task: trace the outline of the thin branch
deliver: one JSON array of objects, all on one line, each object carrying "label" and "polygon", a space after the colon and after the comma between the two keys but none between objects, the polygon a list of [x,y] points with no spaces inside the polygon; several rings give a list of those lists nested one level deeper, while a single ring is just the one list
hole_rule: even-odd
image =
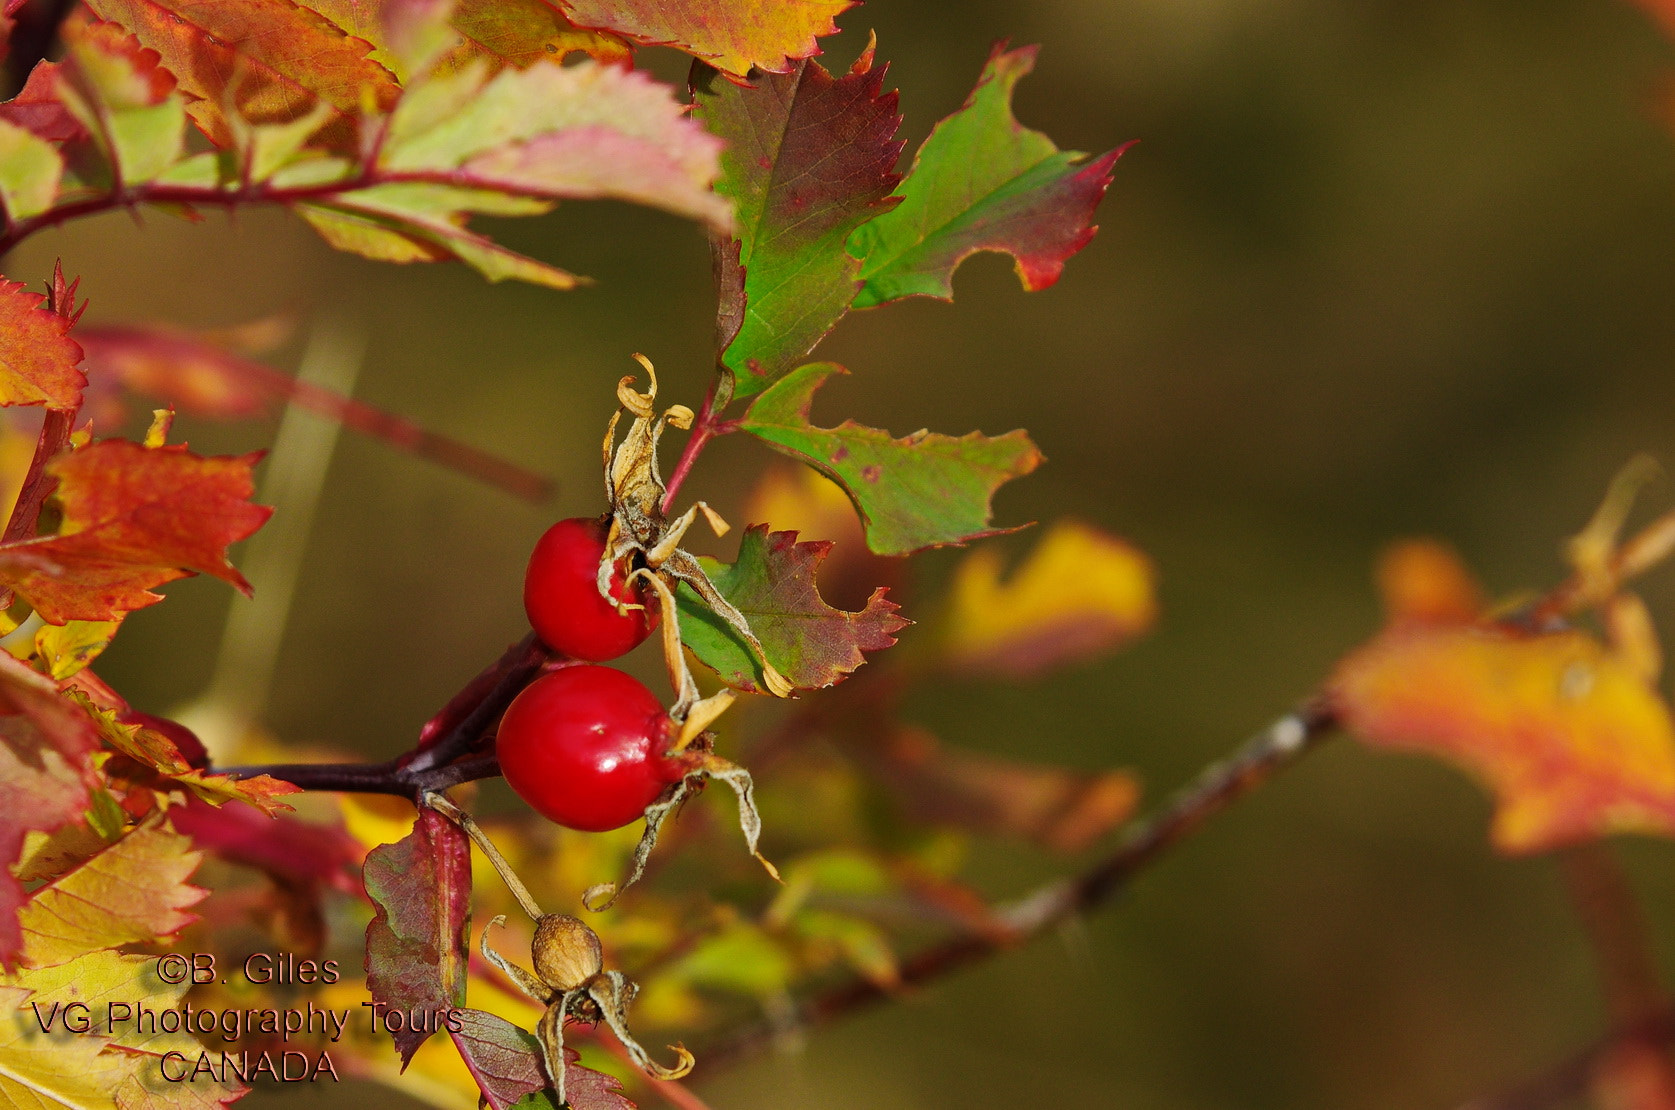
[{"label": "thin branch", "polygon": [[1634,1024],[1621,1027],[1541,1074],[1497,1093],[1475,1099],[1461,1106],[1459,1110],[1545,1110],[1586,1094],[1603,1066],[1616,1054],[1626,1049],[1642,1047],[1663,1051],[1675,1040],[1675,1009],[1646,1016]]},{"label": "thin branch", "polygon": [[419,745],[411,752],[383,763],[273,764],[218,769],[220,773],[248,777],[264,774],[310,790],[388,794],[418,801],[426,792],[441,792],[461,783],[500,775],[497,757],[482,752],[484,736],[516,695],[542,673],[551,661],[549,650],[532,634],[508,648],[498,660],[475,678],[421,729]]},{"label": "thin branch", "polygon": [[885,987],[856,976],[797,1006],[788,1022],[757,1023],[728,1032],[697,1054],[711,1070],[764,1049],[783,1034],[786,1027],[815,1026],[896,996],[900,989],[924,985],[1026,942],[1079,913],[1096,908],[1122,890],[1129,881],[1209,819],[1309,753],[1334,731],[1337,718],[1323,700],[1312,700],[1270,724],[1227,759],[1208,768],[1155,815],[1136,823],[1109,854],[1079,875],[1051,882],[997,912],[992,929],[954,937],[926,948],[903,963],[898,986]]},{"label": "thin branch", "polygon": [[1649,1015],[1668,1011],[1671,1002],[1661,983],[1657,963],[1648,938],[1644,913],[1624,872],[1607,844],[1595,842],[1577,845],[1559,854],[1558,861],[1570,898],[1595,955],[1609,1014],[1614,1025],[1631,1026]]}]

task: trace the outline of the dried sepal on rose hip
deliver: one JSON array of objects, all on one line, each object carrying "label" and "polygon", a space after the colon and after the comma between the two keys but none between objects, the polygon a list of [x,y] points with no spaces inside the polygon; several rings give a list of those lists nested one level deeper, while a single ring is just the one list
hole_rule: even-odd
[{"label": "dried sepal on rose hip", "polygon": [[503,956],[488,944],[489,929],[506,921],[497,915],[480,934],[479,946],[484,958],[504,973],[517,988],[545,1008],[536,1030],[544,1065],[560,1105],[566,1105],[566,1064],[563,1045],[563,1026],[566,1019],[595,1024],[605,1022],[639,1068],[658,1079],[671,1080],[685,1077],[697,1062],[681,1044],[670,1045],[678,1060],[673,1068],[655,1062],[628,1030],[627,1011],[639,991],[637,985],[620,971],[604,969],[600,939],[590,927],[571,915],[543,913],[514,871],[474,819],[441,794],[426,793],[424,803],[458,824],[484,853],[536,927],[531,949],[532,973]]}]

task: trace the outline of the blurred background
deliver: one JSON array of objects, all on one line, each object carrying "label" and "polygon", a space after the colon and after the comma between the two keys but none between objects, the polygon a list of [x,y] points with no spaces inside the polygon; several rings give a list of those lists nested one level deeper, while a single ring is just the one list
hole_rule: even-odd
[{"label": "blurred background", "polygon": [[[1675,145],[1658,114],[1675,51],[1642,13],[1617,0],[971,0],[876,0],[843,16],[826,61],[845,67],[874,28],[902,98],[909,149],[968,91],[994,38],[1043,44],[1039,67],[1017,93],[1018,116],[1068,148],[1099,151],[1131,138],[1092,241],[1051,291],[1022,295],[1004,259],[984,255],[959,273],[956,305],[917,301],[851,316],[820,350],[854,372],[825,391],[816,418],[945,431],[1030,429],[1050,462],[997,500],[1002,523],[1080,516],[1129,538],[1155,558],[1162,580],[1160,627],[1122,655],[1033,684],[924,691],[912,719],[969,747],[1091,768],[1134,768],[1153,803],[1314,687],[1335,659],[1379,623],[1370,567],[1383,543],[1413,533],[1447,537],[1497,594],[1547,586],[1561,575],[1556,544],[1585,521],[1612,472],[1641,449],[1675,462]],[[1606,1022],[1587,950],[1551,861],[1492,857],[1486,797],[1444,766],[1336,741],[1210,826],[1099,916],[920,994],[815,1034],[802,1052],[695,1078],[712,1107],[1404,1108],[1449,1106],[1538,1070],[1599,1034]],[[713,294],[707,248],[693,225],[625,205],[579,204],[495,228],[507,243],[598,280],[571,294],[487,284],[460,266],[391,267],[336,254],[284,213],[211,214],[202,225],[111,216],[38,236],[8,260],[8,278],[39,283],[59,256],[90,299],[89,319],[224,326],[278,311],[345,322],[368,343],[356,395],[557,478],[558,498],[537,508],[363,438],[346,434],[328,472],[261,721],[284,742],[394,755],[441,702],[525,630],[518,592],[528,547],[553,518],[602,511],[597,443],[631,350],[658,364],[667,401],[698,401],[712,354]],[[134,615],[100,670],[140,708],[166,714],[201,693],[213,669],[230,592],[201,578],[168,586],[168,603]],[[719,442],[685,489],[737,518],[766,455],[751,443]],[[1675,846],[1633,841],[1621,849],[1650,906],[1660,956],[1675,959]],[[975,853],[973,880],[999,898],[1073,863],[997,844]],[[199,451],[244,451],[271,443],[275,424],[216,425],[183,418],[177,428]],[[1646,582],[1655,615],[1675,616],[1675,572]],[[921,582],[944,577],[955,556],[936,552],[915,566]],[[659,74],[679,80],[685,62],[650,51]],[[1668,478],[1647,495],[1659,510],[1675,500]],[[295,367],[300,338],[275,363]]]}]

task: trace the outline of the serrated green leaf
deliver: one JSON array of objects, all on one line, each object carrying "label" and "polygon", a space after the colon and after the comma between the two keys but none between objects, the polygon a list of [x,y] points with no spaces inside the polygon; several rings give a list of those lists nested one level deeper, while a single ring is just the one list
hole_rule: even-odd
[{"label": "serrated green leaf", "polygon": [[[832,545],[828,541],[796,542],[796,532],[769,532],[767,525],[753,525],[743,533],[736,563],[728,565],[712,559],[701,560],[717,590],[743,614],[776,669],[798,689],[824,688],[842,680],[866,661],[862,653],[881,650],[895,644],[894,634],[910,623],[896,614],[897,606],[885,598],[882,587],[873,593],[862,611],[854,613],[832,608],[819,596],[815,574]],[[765,689],[759,661],[739,635],[700,600],[690,586],[682,584],[677,595],[683,642],[728,685],[741,690]]]},{"label": "serrated green leaf", "polygon": [[928,547],[960,543],[1004,531],[991,526],[993,493],[1005,482],[1033,471],[1044,458],[1023,430],[992,438],[973,432],[959,438],[923,431],[901,438],[848,421],[834,428],[815,427],[808,418],[814,394],[829,377],[848,372],[834,363],[814,363],[797,369],[763,393],[740,421],[740,427],[781,452],[815,467],[844,487],[863,519],[869,548],[878,554],[897,555]]},{"label": "serrated green leaf", "polygon": [[887,209],[900,177],[893,171],[903,145],[892,138],[900,122],[896,92],[883,93],[884,67],[872,68],[870,48],[846,75],[835,79],[815,61],[798,63],[787,75],[762,74],[747,88],[722,80],[712,69],[695,85],[695,113],[710,131],[727,141],[719,190],[737,202],[737,239],[718,248],[719,358],[736,376],[736,396],[755,394],[805,356],[847,310],[859,286],[859,263],[844,249],[847,238],[858,227]]},{"label": "serrated green leaf", "polygon": [[1056,282],[1067,259],[1086,245],[1096,231],[1090,220],[1110,181],[1112,167],[1121,150],[1114,150],[1088,162],[1082,153],[1060,151],[1045,134],[1021,127],[1011,113],[1011,96],[1016,83],[1034,67],[1036,47],[1007,51],[997,46],[973,92],[961,110],[941,121],[920,149],[900,190],[901,205],[860,228],[849,241],[849,250],[859,258],[864,285],[854,302],[858,309],[913,295],[952,299],[952,274],[969,254],[985,250],[1012,254],[1023,287],[1034,292]]},{"label": "serrated green leaf", "polygon": [[8,122],[0,121],[0,200],[9,219],[16,220],[36,215],[50,207],[57,194],[64,167],[63,160],[52,144],[24,129]]}]

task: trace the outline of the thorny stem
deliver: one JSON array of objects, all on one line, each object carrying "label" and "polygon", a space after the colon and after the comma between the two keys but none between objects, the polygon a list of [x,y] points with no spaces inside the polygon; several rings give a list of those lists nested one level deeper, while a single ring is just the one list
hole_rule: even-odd
[{"label": "thorny stem", "polygon": [[[1212,817],[1309,753],[1336,729],[1337,717],[1323,700],[1309,700],[1251,738],[1229,758],[1206,769],[1159,812],[1136,823],[1111,852],[1080,875],[1051,882],[996,912],[992,928],[935,943],[904,962],[897,985],[888,988],[857,976],[795,1007],[788,1023],[793,1027],[820,1024],[892,997],[899,989],[923,985],[1024,943],[1079,913],[1096,908],[1123,889],[1130,880]],[[697,1053],[711,1069],[768,1047],[785,1029],[786,1021],[754,1024],[732,1031]]]}]

